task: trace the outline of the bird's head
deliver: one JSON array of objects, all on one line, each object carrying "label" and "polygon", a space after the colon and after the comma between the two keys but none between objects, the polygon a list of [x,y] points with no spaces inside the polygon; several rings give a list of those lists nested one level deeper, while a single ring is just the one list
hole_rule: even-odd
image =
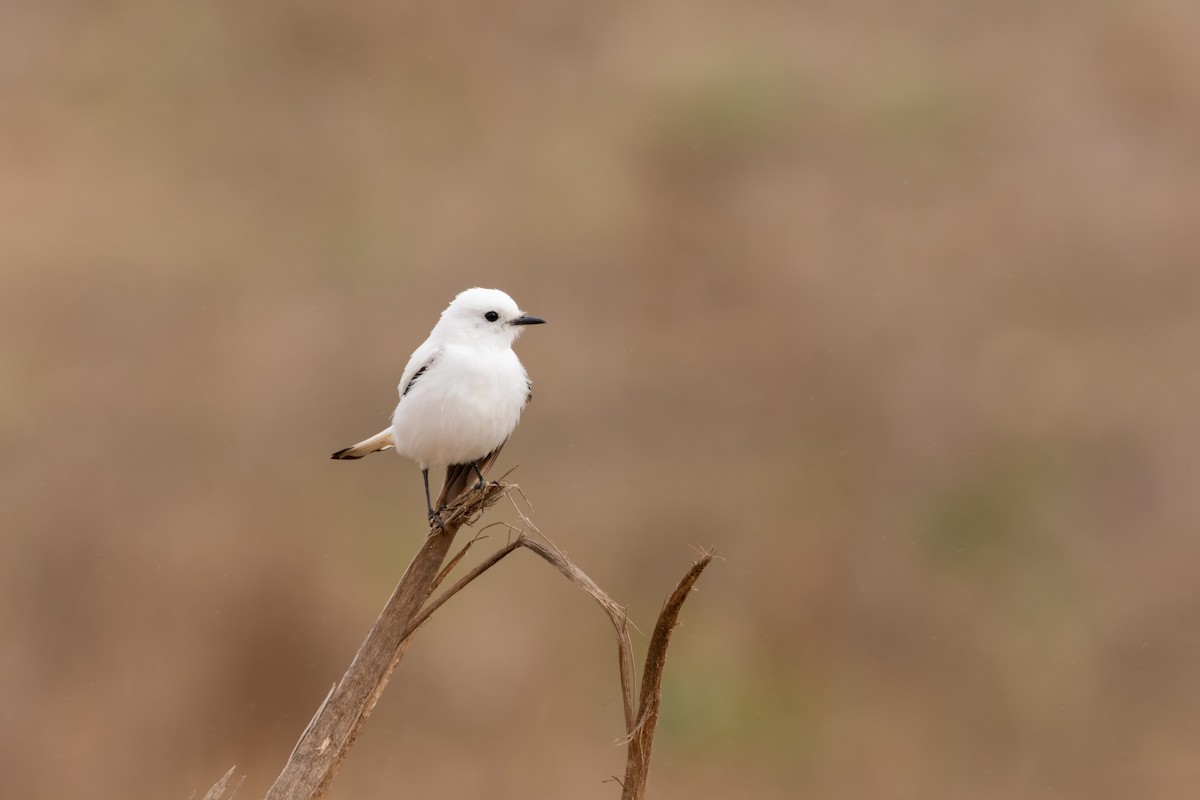
[{"label": "bird's head", "polygon": [[483,344],[489,343],[510,346],[527,325],[542,324],[546,320],[523,313],[512,298],[504,292],[496,289],[473,288],[461,292],[442,313],[435,330],[448,341]]}]

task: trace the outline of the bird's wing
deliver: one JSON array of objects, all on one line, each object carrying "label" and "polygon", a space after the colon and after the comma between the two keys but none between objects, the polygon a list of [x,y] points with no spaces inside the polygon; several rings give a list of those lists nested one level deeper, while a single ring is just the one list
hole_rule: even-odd
[{"label": "bird's wing", "polygon": [[440,347],[433,346],[427,341],[413,353],[405,369],[397,388],[401,399],[412,389],[422,375],[427,371],[443,351]]}]

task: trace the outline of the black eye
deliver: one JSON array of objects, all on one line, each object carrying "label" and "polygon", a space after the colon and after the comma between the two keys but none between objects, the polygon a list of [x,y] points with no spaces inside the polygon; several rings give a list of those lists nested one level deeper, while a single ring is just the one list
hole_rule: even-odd
[{"label": "black eye", "polygon": [[499,317],[498,313],[494,311],[489,311],[484,314],[484,318],[489,322],[495,322]]}]

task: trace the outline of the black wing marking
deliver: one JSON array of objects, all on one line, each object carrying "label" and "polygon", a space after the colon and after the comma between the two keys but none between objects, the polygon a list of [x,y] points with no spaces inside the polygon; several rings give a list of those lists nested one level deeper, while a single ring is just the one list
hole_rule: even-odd
[{"label": "black wing marking", "polygon": [[525,399],[525,405],[528,405],[532,399],[533,395],[532,383],[529,381],[527,381],[527,391]]},{"label": "black wing marking", "polygon": [[420,378],[428,369],[432,365],[436,359],[436,357],[431,359],[417,371],[409,381],[401,394],[401,398],[407,395]]}]

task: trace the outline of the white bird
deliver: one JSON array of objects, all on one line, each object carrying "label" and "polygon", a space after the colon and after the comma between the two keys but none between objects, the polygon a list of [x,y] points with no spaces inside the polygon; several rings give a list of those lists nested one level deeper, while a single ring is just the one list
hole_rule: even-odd
[{"label": "white bird", "polygon": [[[443,312],[425,342],[413,352],[398,384],[399,398],[390,427],[361,442],[332,454],[333,459],[358,459],[370,453],[391,448],[420,464],[430,520],[442,524],[437,512],[466,488],[473,472],[483,484],[483,474],[490,467],[518,423],[521,413],[532,397],[530,378],[511,347],[526,325],[543,324],[546,320],[523,313],[509,295],[497,289],[472,288],[458,294]],[[431,466],[446,466],[446,475],[436,506],[430,499],[428,473]]]}]

